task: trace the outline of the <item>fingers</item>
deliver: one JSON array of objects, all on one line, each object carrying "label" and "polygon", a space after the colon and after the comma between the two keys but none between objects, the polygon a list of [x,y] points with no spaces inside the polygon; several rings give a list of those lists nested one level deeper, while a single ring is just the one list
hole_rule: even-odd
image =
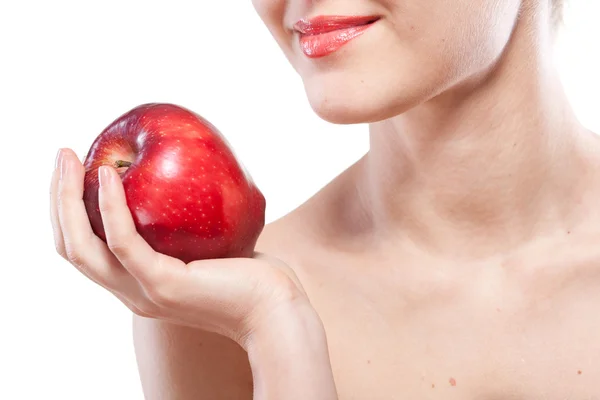
[{"label": "fingers", "polygon": [[51,217],[57,251],[86,276],[111,292],[133,312],[138,315],[145,317],[151,317],[156,314],[156,307],[146,297],[143,290],[133,276],[128,273],[117,258],[100,238],[93,233],[83,201],[83,182],[85,171],[81,163],[70,149],[63,149],[59,153],[52,179],[50,191]]},{"label": "fingers", "polygon": [[58,184],[60,176],[59,173],[59,164],[61,151],[59,150],[56,158],[54,171],[53,171],[50,188],[50,213],[56,250],[65,260],[67,257],[63,239],[63,235],[59,221],[57,199]]},{"label": "fingers", "polygon": [[93,233],[83,201],[83,181],[85,173],[83,166],[74,153],[68,149],[63,149],[59,157],[57,170],[52,184],[54,188],[53,203],[53,223],[55,227],[55,235],[60,236],[57,240],[57,248],[62,255],[88,277],[103,286],[112,289],[119,290],[132,285],[133,279],[121,265],[113,254],[109,251],[104,243]]},{"label": "fingers", "polygon": [[83,202],[83,184],[84,172],[83,167],[74,156],[71,151],[67,149],[62,149],[59,164],[59,172],[58,195],[57,199],[59,220],[67,256],[79,261],[85,253],[90,243],[93,239],[93,234]]},{"label": "fingers", "polygon": [[[137,231],[130,211],[127,205],[126,197],[121,179],[113,168],[106,166],[101,166],[98,172],[100,185],[99,192],[99,204],[108,246],[113,253],[125,268],[145,287],[152,287],[165,280],[165,273],[172,273],[184,263],[171,257],[162,257],[141,237]],[[171,264],[164,266],[164,262]]]}]

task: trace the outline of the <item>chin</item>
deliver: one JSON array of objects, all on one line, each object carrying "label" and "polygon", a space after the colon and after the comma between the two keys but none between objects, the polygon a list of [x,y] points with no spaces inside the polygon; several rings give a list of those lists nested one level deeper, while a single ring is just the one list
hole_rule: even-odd
[{"label": "chin", "polygon": [[401,114],[426,101],[433,95],[432,91],[419,87],[387,84],[373,87],[364,84],[354,85],[346,83],[353,80],[346,80],[337,84],[333,82],[327,83],[317,82],[305,85],[306,91],[311,108],[321,119],[334,124],[350,124],[373,123],[385,120]]}]

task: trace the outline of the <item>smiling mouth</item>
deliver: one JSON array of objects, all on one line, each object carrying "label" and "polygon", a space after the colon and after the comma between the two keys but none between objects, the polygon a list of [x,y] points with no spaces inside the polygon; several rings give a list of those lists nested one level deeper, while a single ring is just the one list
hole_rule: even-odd
[{"label": "smiling mouth", "polygon": [[299,33],[298,37],[300,49],[308,58],[315,59],[325,57],[340,50],[341,48],[363,34],[376,22],[381,18],[377,16],[320,16],[310,19],[303,19],[297,22],[294,26],[295,31]]},{"label": "smiling mouth", "polygon": [[374,16],[320,16],[310,19],[301,19],[294,25],[294,29],[302,36],[307,36],[318,35],[346,29],[359,27],[373,24],[380,19],[380,17]]}]

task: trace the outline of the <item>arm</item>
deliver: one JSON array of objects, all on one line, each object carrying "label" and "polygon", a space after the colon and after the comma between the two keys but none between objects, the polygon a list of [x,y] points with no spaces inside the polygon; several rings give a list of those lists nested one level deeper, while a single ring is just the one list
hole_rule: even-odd
[{"label": "arm", "polygon": [[[259,396],[265,399],[285,400],[294,398],[326,400],[335,398],[334,384],[328,358],[324,330],[297,277],[287,265],[271,257],[257,253],[251,258],[231,258],[196,261],[189,263],[156,252],[138,233],[127,204],[124,188],[116,171],[108,166],[100,168],[99,206],[107,241],[95,235],[90,225],[83,200],[84,167],[72,151],[64,150],[60,154],[52,179],[51,214],[57,252],[85,275],[117,297],[136,314],[149,319],[136,319],[139,328],[147,321],[146,330],[136,328],[136,346],[142,377],[148,397],[168,400],[195,397],[214,399],[225,395],[233,372],[232,363],[225,362],[228,353],[215,346],[206,351],[198,349],[204,345],[196,331],[214,332],[203,337],[215,339],[218,333],[250,351],[250,359]],[[175,328],[176,324],[194,329]],[[190,341],[183,339],[188,333]]]},{"label": "arm", "polygon": [[236,343],[232,340],[217,334],[154,319],[133,316],[133,337],[140,378],[146,400],[202,400],[225,399],[252,400],[252,375],[248,361],[247,353]]},{"label": "arm", "polygon": [[247,339],[245,346],[248,352],[231,340],[216,334],[152,319],[134,316],[134,341],[142,385],[146,400],[176,399],[180,400],[237,399],[285,400],[306,399],[333,400],[337,399],[329,358],[325,334],[321,321],[311,307],[306,305],[294,306],[283,306],[267,320],[260,324]]},{"label": "arm", "polygon": [[329,356],[325,332],[321,321],[314,309],[306,302],[284,305],[257,327],[247,341],[247,346],[250,362],[254,376],[254,393],[256,399],[273,400],[277,399],[294,400],[316,399],[321,400],[336,400],[337,396]]}]

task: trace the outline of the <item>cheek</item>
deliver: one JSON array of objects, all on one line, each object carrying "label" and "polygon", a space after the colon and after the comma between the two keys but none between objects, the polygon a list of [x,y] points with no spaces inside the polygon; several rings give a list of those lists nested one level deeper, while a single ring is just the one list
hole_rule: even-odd
[{"label": "cheek", "polygon": [[425,20],[421,18],[415,22],[417,28],[415,41],[411,41],[411,46],[421,60],[426,59],[437,63],[440,68],[456,79],[460,79],[479,72],[488,67],[500,56],[508,42],[519,11],[520,0],[481,0],[477,1],[469,1],[469,5],[462,1],[456,1],[452,6],[448,5],[429,14],[430,20]]},{"label": "cheek", "polygon": [[259,16],[270,30],[275,26],[281,26],[284,18],[286,0],[253,0],[252,2],[254,7],[256,11]]},{"label": "cheek", "polygon": [[290,38],[291,34],[285,28],[284,23],[287,0],[253,0],[252,2],[257,13],[273,37],[284,51],[288,55],[290,44]]},{"label": "cheek", "polygon": [[481,52],[478,55],[485,57],[486,55],[493,54],[499,55],[508,42],[511,33],[518,16],[520,1],[516,0],[493,1],[481,1],[481,7],[467,8],[463,10],[462,23],[454,28],[462,38],[463,47],[469,46],[473,53]]}]

